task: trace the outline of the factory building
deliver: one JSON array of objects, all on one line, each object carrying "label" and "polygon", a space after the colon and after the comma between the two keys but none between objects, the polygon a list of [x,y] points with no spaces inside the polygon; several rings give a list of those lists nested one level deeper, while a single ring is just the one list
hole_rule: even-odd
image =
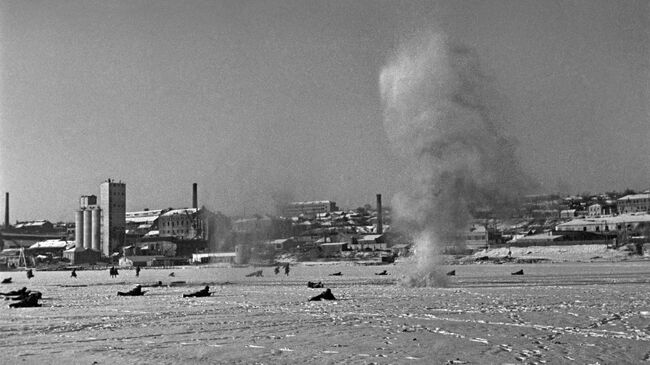
[{"label": "factory building", "polygon": [[101,228],[100,233],[100,244],[103,255],[108,256],[117,251],[125,243],[126,211],[126,187],[125,183],[115,181],[111,179],[107,179],[106,181],[100,184],[100,199],[99,203]]},{"label": "factory building", "polygon": [[204,223],[199,214],[199,210],[195,208],[186,208],[182,209],[175,209],[162,213],[158,219],[159,237],[175,237],[183,239],[204,239],[204,231],[205,233]]},{"label": "factory building", "polygon": [[101,258],[100,239],[100,209],[97,205],[97,197],[94,195],[82,195],[79,200],[79,208],[75,212],[75,246],[63,252],[63,256],[67,258],[74,264],[89,263],[94,264]]},{"label": "factory building", "polygon": [[335,202],[331,201],[306,201],[302,202],[293,202],[288,204],[284,207],[283,214],[286,217],[296,217],[301,215],[310,216],[315,216],[320,213],[327,213],[339,210],[338,209]]}]

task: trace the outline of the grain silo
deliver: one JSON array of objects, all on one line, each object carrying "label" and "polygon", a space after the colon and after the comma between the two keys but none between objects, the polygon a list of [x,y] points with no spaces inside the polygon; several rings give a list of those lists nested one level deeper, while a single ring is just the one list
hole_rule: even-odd
[{"label": "grain silo", "polygon": [[101,242],[100,229],[101,225],[100,218],[100,208],[95,206],[92,210],[92,218],[91,227],[92,235],[91,246],[92,250],[99,251],[101,250]]},{"label": "grain silo", "polygon": [[83,210],[79,209],[78,208],[75,212],[75,249],[79,249],[83,248]]},{"label": "grain silo", "polygon": [[89,209],[85,209],[83,212],[83,247],[86,249],[90,249],[92,240],[92,211]]}]

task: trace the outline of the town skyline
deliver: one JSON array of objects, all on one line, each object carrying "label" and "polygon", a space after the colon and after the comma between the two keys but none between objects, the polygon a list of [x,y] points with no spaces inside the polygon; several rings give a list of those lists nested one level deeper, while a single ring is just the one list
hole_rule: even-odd
[{"label": "town skyline", "polygon": [[191,183],[198,183],[200,205],[232,215],[248,212],[271,212],[280,201],[331,200],[346,208],[373,202],[374,194],[383,193],[386,206],[409,178],[404,161],[391,147],[383,127],[384,113],[379,87],[379,73],[403,42],[424,28],[443,33],[477,53],[483,72],[503,96],[503,133],[514,138],[521,168],[533,177],[539,193],[568,193],[650,189],[650,132],[648,116],[648,3],[643,1],[550,3],[503,1],[481,2],[396,2],[371,1],[322,3],[293,1],[249,2],[111,2],[71,1],[63,3],[0,3],[0,192],[11,194],[11,221],[37,219],[71,221],[81,195],[99,195],[99,184],[109,177],[127,184],[127,211],[191,206]]}]

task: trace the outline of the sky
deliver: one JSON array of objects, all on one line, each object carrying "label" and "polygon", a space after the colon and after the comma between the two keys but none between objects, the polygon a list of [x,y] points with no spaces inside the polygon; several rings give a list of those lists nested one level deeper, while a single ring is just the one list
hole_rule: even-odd
[{"label": "sky", "polygon": [[650,10],[648,1],[366,1],[159,1],[10,1],[0,1],[0,193],[10,192],[10,220],[72,221],[80,195],[99,195],[99,184],[109,178],[127,183],[127,211],[191,206],[192,183],[198,183],[199,205],[231,215],[275,212],[275,207],[287,201],[332,200],[345,209],[374,203],[376,193],[385,195],[388,201],[410,177],[402,157],[391,148],[383,126],[384,117],[378,75],[403,42],[424,31],[438,32],[476,51],[482,68],[503,98],[503,132],[515,139],[520,166],[536,180],[539,192],[577,193],[650,188],[650,52]]}]

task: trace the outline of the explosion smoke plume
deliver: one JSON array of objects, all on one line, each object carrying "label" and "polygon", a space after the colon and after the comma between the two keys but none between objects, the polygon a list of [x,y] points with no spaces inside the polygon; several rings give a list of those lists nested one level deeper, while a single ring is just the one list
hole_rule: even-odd
[{"label": "explosion smoke plume", "polygon": [[391,144],[411,164],[412,184],[393,198],[393,205],[399,218],[415,232],[415,249],[417,261],[415,271],[407,281],[407,285],[444,285],[444,276],[435,269],[441,249],[447,245],[463,246],[463,233],[469,228],[471,208],[488,207],[495,212],[508,207],[510,201],[524,190],[529,181],[520,169],[514,153],[514,143],[500,133],[499,125],[503,120],[498,94],[480,68],[477,56],[472,49],[451,43],[443,34],[429,32],[404,45],[393,59],[383,69],[380,76],[381,95],[384,106],[384,126]]}]

